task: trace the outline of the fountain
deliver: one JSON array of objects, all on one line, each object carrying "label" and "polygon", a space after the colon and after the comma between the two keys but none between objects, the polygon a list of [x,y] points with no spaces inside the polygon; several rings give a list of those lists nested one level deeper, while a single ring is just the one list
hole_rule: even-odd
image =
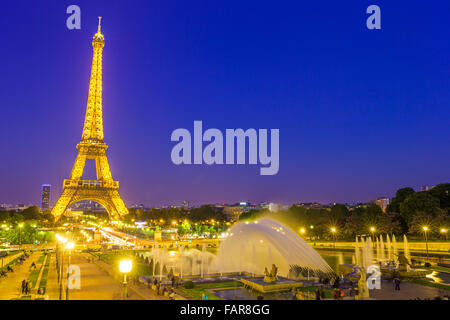
[{"label": "fountain", "polygon": [[[234,280],[240,280],[246,287],[262,293],[271,293],[291,290],[302,286],[306,282],[311,283],[321,278],[336,276],[335,272],[315,250],[296,233],[284,225],[270,218],[263,218],[256,222],[242,222],[235,225],[228,232],[229,236],[221,242],[216,255],[208,251],[204,244],[199,251],[197,248],[187,249],[180,246],[179,250],[172,250],[168,251],[166,247],[153,246],[152,250],[141,254],[153,262],[153,277],[159,277],[160,281],[168,278],[167,271],[172,275],[187,279],[191,279],[198,282],[209,281],[213,279]],[[342,253],[339,257],[339,263],[343,263]],[[269,273],[267,266],[273,266]]]},{"label": "fountain", "polygon": [[392,236],[393,255],[394,264],[398,267],[398,253],[396,239],[394,233]]},{"label": "fountain", "polygon": [[[412,261],[411,260],[409,252],[407,238],[405,234],[404,236],[404,255],[408,262]],[[406,269],[408,271],[410,270],[410,266],[411,265],[407,264]]]},{"label": "fountain", "polygon": [[[401,277],[412,278],[420,278],[425,276],[430,273],[428,270],[420,269],[413,269],[411,263],[407,239],[406,235],[403,236],[403,253],[398,255],[398,250],[396,244],[396,240],[395,235],[392,235],[393,251],[394,266],[389,265],[387,266],[382,266],[381,269],[382,274],[392,276],[397,275]],[[390,258],[391,254],[389,249],[388,254]]]},{"label": "fountain", "polygon": [[355,242],[355,263],[356,265],[360,265],[361,264],[360,251],[359,246],[358,237],[356,237]]},{"label": "fountain", "polygon": [[387,250],[388,256],[387,258],[389,263],[392,261],[392,251],[390,238],[388,233],[387,238],[387,246],[388,252]]},{"label": "fountain", "polygon": [[253,271],[253,273],[260,273],[268,265],[275,263],[278,267],[278,273],[288,278],[292,267],[296,266],[310,271],[312,275],[317,277],[325,274],[333,274],[333,270],[313,248],[297,234],[285,226],[274,220],[269,218],[264,218],[255,223],[238,223],[230,229],[230,237],[221,243],[217,257],[217,263],[220,267],[220,272],[232,272]]}]

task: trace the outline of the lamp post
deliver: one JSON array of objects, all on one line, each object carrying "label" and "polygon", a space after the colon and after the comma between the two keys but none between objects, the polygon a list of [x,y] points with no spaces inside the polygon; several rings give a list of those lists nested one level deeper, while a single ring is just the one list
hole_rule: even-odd
[{"label": "lamp post", "polygon": [[119,264],[119,268],[120,272],[124,274],[123,289],[123,300],[126,300],[127,298],[127,274],[131,271],[132,267],[132,261],[130,260],[121,260]]},{"label": "lamp post", "polygon": [[64,245],[67,241],[67,239],[57,234],[56,236],[57,240],[62,244],[60,245],[61,251],[61,261],[59,271],[59,282],[60,286],[59,291],[59,300],[62,300],[62,298],[63,282],[62,284],[63,277],[63,273],[64,255]]},{"label": "lamp post", "polygon": [[428,243],[427,234],[428,228],[429,227],[425,226],[423,228],[425,234],[426,246],[427,258],[429,258],[428,247]]},{"label": "lamp post", "polygon": [[375,242],[374,235],[375,229],[376,231],[375,227],[371,227],[370,229],[372,237],[373,248],[374,246],[375,248]]},{"label": "lamp post", "polygon": [[19,229],[19,249],[21,249],[22,240],[21,239],[21,229],[23,228],[23,224],[20,224],[18,225]]},{"label": "lamp post", "polygon": [[67,242],[66,247],[69,251],[68,260],[67,274],[66,279],[66,300],[69,300],[69,270],[71,262],[71,251],[74,247],[76,245],[72,242]]},{"label": "lamp post", "polygon": [[336,232],[336,228],[334,226],[333,228],[332,226],[331,231],[333,235],[333,243],[334,243],[333,247],[335,248],[336,240],[336,235],[335,237]]},{"label": "lamp post", "polygon": [[441,233],[445,234],[446,242],[448,240],[447,237],[447,229],[443,228],[441,228],[440,231]]}]

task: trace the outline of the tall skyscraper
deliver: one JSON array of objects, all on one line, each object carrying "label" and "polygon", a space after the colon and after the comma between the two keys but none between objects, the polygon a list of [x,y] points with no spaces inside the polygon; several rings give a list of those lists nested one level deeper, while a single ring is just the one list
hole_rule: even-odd
[{"label": "tall skyscraper", "polygon": [[49,184],[43,184],[41,188],[41,209],[44,210],[49,209],[50,207],[50,201],[51,185]]}]

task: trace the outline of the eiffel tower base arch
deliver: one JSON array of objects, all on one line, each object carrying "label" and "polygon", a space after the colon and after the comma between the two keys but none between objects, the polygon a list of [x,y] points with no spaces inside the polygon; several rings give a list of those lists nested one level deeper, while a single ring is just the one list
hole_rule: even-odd
[{"label": "eiffel tower base arch", "polygon": [[102,186],[102,183],[96,180],[83,180],[75,181],[66,179],[68,180],[64,180],[64,189],[55,206],[53,207],[52,212],[56,220],[59,219],[70,206],[77,202],[87,200],[95,201],[104,207],[108,213],[111,219],[115,220],[124,215],[128,214],[128,210],[125,205],[120,195],[117,187],[117,189],[113,186],[108,187]]}]

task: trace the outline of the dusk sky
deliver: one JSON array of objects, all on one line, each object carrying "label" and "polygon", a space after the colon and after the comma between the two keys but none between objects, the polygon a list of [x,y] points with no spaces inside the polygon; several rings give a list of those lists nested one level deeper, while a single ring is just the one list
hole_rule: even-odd
[{"label": "dusk sky", "polygon": [[[450,181],[450,36],[450,1],[232,1],[9,1],[2,1],[0,25],[2,78],[0,89],[2,116],[0,128],[0,203],[39,204],[41,183],[52,183],[52,204],[61,193],[63,179],[68,179],[75,159],[85,116],[92,56],[92,38],[97,29],[97,16],[102,16],[102,32],[105,36],[103,59],[103,105],[105,140],[113,178],[120,182],[120,192],[127,206],[143,203],[147,206],[179,205],[184,199],[191,204],[248,201],[269,201],[287,204],[297,202],[356,202],[394,195],[398,188],[409,186],[415,188]],[[173,129],[186,128],[193,133],[193,120],[202,120],[204,128],[280,129],[280,169],[276,176],[260,176],[260,165],[173,165],[170,155],[174,142],[169,141]],[[81,30],[68,30],[66,9],[71,3],[81,7]],[[366,9],[371,3],[381,7],[381,30],[368,30]],[[87,168],[87,178],[92,178],[93,168]]]}]

